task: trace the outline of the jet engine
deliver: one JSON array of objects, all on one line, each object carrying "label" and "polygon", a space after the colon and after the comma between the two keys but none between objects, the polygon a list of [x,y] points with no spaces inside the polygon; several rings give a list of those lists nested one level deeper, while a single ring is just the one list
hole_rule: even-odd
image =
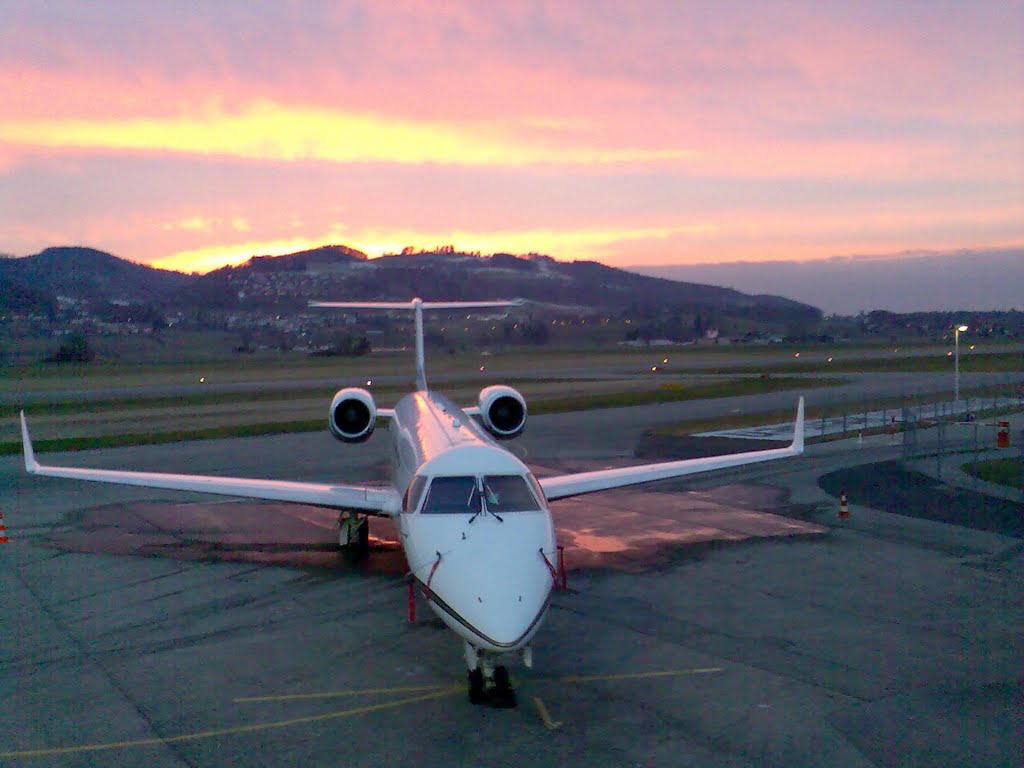
[{"label": "jet engine", "polygon": [[501,385],[486,387],[480,392],[478,402],[481,421],[488,432],[499,439],[509,439],[517,437],[522,432],[525,425],[527,414],[526,402],[520,393],[512,387]]},{"label": "jet engine", "polygon": [[374,432],[376,417],[376,407],[372,395],[366,390],[359,388],[345,388],[336,393],[331,403],[328,420],[331,433],[339,440],[352,443],[365,441]]}]

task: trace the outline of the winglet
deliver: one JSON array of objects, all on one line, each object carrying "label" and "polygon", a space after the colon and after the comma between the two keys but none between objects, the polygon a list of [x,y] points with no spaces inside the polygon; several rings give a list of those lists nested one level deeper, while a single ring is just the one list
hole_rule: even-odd
[{"label": "winglet", "polygon": [[25,416],[23,409],[20,414],[24,456],[26,472],[35,474],[37,472],[39,465],[35,458]]},{"label": "winglet", "polygon": [[795,424],[794,425],[794,436],[790,447],[798,454],[802,453],[804,449],[804,398],[801,396],[799,400]]}]

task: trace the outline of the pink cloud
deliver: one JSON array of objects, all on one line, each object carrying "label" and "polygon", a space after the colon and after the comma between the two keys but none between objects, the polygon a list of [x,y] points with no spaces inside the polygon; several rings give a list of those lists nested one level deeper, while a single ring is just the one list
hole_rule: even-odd
[{"label": "pink cloud", "polygon": [[[1024,100],[1018,36],[1024,12],[1019,2],[909,4],[732,2],[712,5],[677,2],[499,3],[208,3],[182,13],[176,5],[53,2],[25,5],[8,16],[0,33],[0,136],[17,137],[0,147],[0,203],[18,219],[4,224],[0,251],[49,244],[57,237],[125,248],[147,258],[238,240],[239,232],[162,230],[167,221],[246,219],[254,224],[243,242],[283,240],[294,235],[293,219],[302,218],[308,240],[328,236],[340,221],[348,232],[470,232],[482,238],[505,230],[561,232],[551,243],[584,231],[654,232],[713,220],[715,236],[590,241],[595,253],[695,258],[759,248],[827,252],[885,241],[897,248],[980,243],[969,238],[1006,238],[1024,195]],[[405,129],[388,149],[356,152],[343,141],[361,126],[341,118],[367,117]],[[891,219],[850,203],[847,187],[868,188],[889,207]],[[281,130],[244,121],[257,104],[269,104],[287,118]],[[212,148],[182,141],[184,128],[222,137]],[[148,121],[165,131],[140,138],[139,124]],[[108,180],[99,194],[82,173]],[[853,214],[863,223],[858,234],[842,224]],[[427,152],[428,138],[455,149]],[[751,193],[771,183],[775,194]]]}]

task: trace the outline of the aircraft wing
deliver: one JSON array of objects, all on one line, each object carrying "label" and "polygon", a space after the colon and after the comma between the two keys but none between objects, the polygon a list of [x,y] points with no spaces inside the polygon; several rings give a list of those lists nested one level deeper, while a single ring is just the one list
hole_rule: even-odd
[{"label": "aircraft wing", "polygon": [[702,473],[727,468],[800,455],[804,448],[804,399],[800,397],[792,442],[788,447],[701,458],[690,459],[549,477],[538,480],[548,500],[552,500],[620,487]]},{"label": "aircraft wing", "polygon": [[210,476],[80,468],[41,465],[36,461],[25,417],[22,411],[21,424],[26,472],[36,475],[156,488],[189,491],[267,500],[301,503],[363,512],[383,516],[397,516],[401,507],[401,498],[395,489],[388,488]]}]

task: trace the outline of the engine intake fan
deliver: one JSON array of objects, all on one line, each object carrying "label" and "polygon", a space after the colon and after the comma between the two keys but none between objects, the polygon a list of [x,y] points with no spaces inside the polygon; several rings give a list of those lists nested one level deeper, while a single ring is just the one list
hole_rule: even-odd
[{"label": "engine intake fan", "polygon": [[359,388],[347,388],[339,391],[333,398],[329,413],[329,425],[332,435],[341,441],[353,443],[365,441],[374,431],[376,419],[376,407],[372,395],[366,390]]},{"label": "engine intake fan", "polygon": [[481,421],[489,433],[500,439],[511,439],[521,434],[525,426],[527,415],[526,399],[514,388],[504,385],[498,385],[485,388],[480,392],[478,402]]}]

